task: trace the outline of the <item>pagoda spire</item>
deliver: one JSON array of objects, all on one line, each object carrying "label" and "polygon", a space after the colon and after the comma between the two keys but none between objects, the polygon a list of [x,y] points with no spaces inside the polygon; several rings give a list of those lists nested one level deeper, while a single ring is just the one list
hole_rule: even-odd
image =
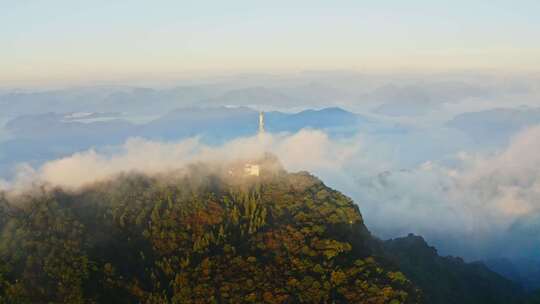
[{"label": "pagoda spire", "polygon": [[259,113],[259,135],[260,135],[264,134],[265,130],[264,123],[264,113],[265,112],[261,111]]}]

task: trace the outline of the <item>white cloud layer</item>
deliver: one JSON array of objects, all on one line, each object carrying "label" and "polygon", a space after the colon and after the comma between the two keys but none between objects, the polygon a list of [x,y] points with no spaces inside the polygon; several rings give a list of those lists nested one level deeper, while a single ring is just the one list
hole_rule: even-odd
[{"label": "white cloud layer", "polygon": [[93,150],[78,153],[68,157],[48,162],[37,169],[22,165],[13,181],[0,181],[0,188],[16,191],[37,183],[45,183],[71,188],[75,188],[123,172],[135,171],[153,174],[178,168],[195,161],[213,161],[257,157],[268,151],[276,154],[289,171],[307,170],[321,177],[326,183],[352,197],[359,204],[369,228],[376,234],[386,238],[398,236],[411,232],[423,235],[446,253],[459,254],[473,259],[490,255],[527,255],[540,247],[539,231],[525,235],[517,227],[530,227],[525,224],[540,213],[540,125],[524,131],[515,137],[509,146],[500,152],[488,155],[459,154],[457,165],[450,167],[434,162],[427,162],[410,170],[399,170],[398,165],[385,162],[379,158],[385,154],[376,147],[366,146],[359,136],[345,140],[332,140],[324,132],[313,130],[303,130],[294,134],[268,134],[262,139],[255,137],[237,139],[217,147],[205,145],[195,138],[176,142],[158,142],[137,138],[130,139],[115,153],[99,153]]},{"label": "white cloud layer", "polygon": [[67,157],[47,162],[37,170],[25,165],[21,165],[16,176],[12,182],[2,181],[3,189],[22,189],[33,184],[42,183],[70,188],[76,188],[96,181],[103,180],[115,174],[132,171],[153,174],[180,168],[189,163],[197,161],[207,161],[230,160],[260,157],[266,152],[271,152],[277,155],[286,168],[294,171],[306,169],[317,170],[338,170],[359,152],[359,145],[352,140],[346,144],[336,145],[324,132],[313,130],[303,130],[293,134],[267,134],[262,137],[250,137],[233,140],[221,146],[215,147],[203,144],[196,137],[178,142],[159,142],[138,138],[129,139],[116,153],[99,153],[94,150],[77,153]]},{"label": "white cloud layer", "polygon": [[374,230],[387,237],[408,232],[415,232],[426,236],[431,239],[445,251],[477,258],[488,255],[525,256],[531,254],[531,250],[540,250],[540,239],[538,232],[531,237],[513,231],[516,227],[540,214],[540,133],[540,125],[526,130],[517,135],[506,149],[491,155],[474,155],[463,153],[458,154],[459,162],[456,167],[448,167],[436,163],[428,162],[414,169],[358,178],[359,186],[357,196],[360,202],[365,204],[364,214]]}]

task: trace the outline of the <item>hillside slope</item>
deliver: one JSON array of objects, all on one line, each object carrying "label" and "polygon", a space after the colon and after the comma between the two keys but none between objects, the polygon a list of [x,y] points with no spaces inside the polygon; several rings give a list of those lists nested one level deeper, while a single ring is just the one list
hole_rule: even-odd
[{"label": "hillside slope", "polygon": [[0,241],[0,295],[5,303],[306,303],[421,303],[419,292],[406,277],[377,254],[375,242],[364,225],[359,210],[349,198],[325,186],[321,181],[307,173],[288,173],[282,170],[274,158],[268,157],[260,161],[261,177],[245,176],[243,164],[219,165],[197,164],[176,172],[154,177],[127,174],[73,193],[59,189],[36,191],[14,199],[1,199],[3,207],[2,234]]},{"label": "hillside slope", "polygon": [[268,155],[254,162],[260,166],[260,176],[247,175],[245,169],[246,162],[194,164],[183,169],[152,177],[136,174],[118,176],[76,191],[40,188],[15,197],[0,194],[0,303],[392,303],[477,304],[520,303],[521,289],[479,263],[465,263],[460,258],[442,257],[420,237],[414,235],[382,242],[371,236],[356,205],[346,196],[324,185],[320,180],[306,172],[290,173],[284,171],[274,157]]},{"label": "hillside slope", "polygon": [[521,289],[515,284],[490,270],[483,263],[466,263],[460,258],[439,256],[435,248],[428,245],[422,237],[410,234],[406,237],[393,239],[384,242],[384,251],[412,281],[420,287],[424,293],[426,302],[436,304],[447,304],[458,303],[462,304],[495,303],[505,304],[512,303],[518,303],[522,294]]}]

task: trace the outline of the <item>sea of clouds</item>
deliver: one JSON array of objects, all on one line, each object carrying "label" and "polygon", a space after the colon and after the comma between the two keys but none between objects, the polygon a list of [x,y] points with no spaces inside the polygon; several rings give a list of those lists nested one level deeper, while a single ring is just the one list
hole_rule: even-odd
[{"label": "sea of clouds", "polygon": [[288,171],[307,170],[318,176],[326,183],[352,197],[359,206],[368,227],[377,236],[384,238],[401,236],[411,232],[422,235],[443,253],[464,256],[469,259],[492,257],[526,257],[538,254],[540,246],[540,173],[540,125],[523,130],[511,140],[510,144],[499,151],[487,153],[458,152],[451,165],[435,161],[427,161],[411,168],[403,169],[396,163],[386,160],[381,147],[372,144],[361,134],[345,139],[331,139],[324,131],[304,129],[296,133],[271,134],[236,139],[219,146],[208,146],[195,137],[176,142],[151,141],[143,138],[131,138],[121,146],[102,151],[90,150],[48,162],[38,167],[21,164],[14,178],[0,181],[0,190],[15,193],[43,184],[74,189],[125,172],[156,174],[176,169],[197,161],[224,161],[260,157],[266,152],[275,153]]}]

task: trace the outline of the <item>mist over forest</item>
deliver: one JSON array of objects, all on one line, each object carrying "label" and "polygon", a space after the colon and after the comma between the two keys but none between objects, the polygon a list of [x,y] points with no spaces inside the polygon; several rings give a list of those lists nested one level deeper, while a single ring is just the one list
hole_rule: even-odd
[{"label": "mist over forest", "polygon": [[[492,74],[485,72],[422,74],[367,74],[343,71],[327,72],[320,71],[293,74],[239,75],[163,87],[95,86],[49,90],[17,89],[4,90],[0,96],[2,127],[0,131],[0,185],[7,191],[18,191],[38,182],[67,187],[78,187],[123,172],[156,173],[198,159],[219,159],[234,155],[253,156],[267,150],[275,153],[287,169],[293,171],[306,170],[317,175],[330,185],[352,197],[366,218],[366,224],[375,235],[385,239],[413,233],[422,235],[442,253],[462,256],[471,261],[504,258],[530,261],[538,256],[540,179],[538,150],[540,145],[540,92],[537,74]],[[268,138],[262,146],[256,139],[257,112],[265,111]]]}]

